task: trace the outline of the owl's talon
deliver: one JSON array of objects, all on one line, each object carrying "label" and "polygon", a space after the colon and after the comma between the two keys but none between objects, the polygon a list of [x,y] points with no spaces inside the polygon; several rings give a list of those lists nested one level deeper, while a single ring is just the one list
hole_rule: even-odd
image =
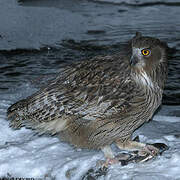
[{"label": "owl's talon", "polygon": [[144,148],[143,146],[143,149],[138,152],[138,155],[141,156],[147,156],[148,154],[152,156],[152,157],[156,156],[159,152],[159,149],[155,147],[152,145],[147,144]]}]

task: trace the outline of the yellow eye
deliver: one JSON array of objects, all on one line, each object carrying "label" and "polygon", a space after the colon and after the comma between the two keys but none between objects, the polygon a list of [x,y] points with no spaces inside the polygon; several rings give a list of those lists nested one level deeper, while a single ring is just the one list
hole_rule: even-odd
[{"label": "yellow eye", "polygon": [[150,54],[150,50],[146,49],[144,49],[140,52],[145,56],[148,56]]}]

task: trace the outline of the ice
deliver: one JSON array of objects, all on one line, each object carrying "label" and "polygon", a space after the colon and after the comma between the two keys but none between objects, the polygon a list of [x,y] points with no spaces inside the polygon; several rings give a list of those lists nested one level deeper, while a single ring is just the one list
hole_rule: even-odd
[{"label": "ice", "polygon": [[[0,95],[1,102],[0,103],[0,177],[11,175],[11,177],[16,177],[33,178],[67,180],[65,179],[79,180],[86,174],[88,170],[95,167],[98,160],[103,160],[104,158],[103,153],[97,150],[77,149],[70,145],[61,141],[55,136],[52,137],[43,135],[39,136],[32,130],[23,128],[19,130],[13,130],[8,126],[9,124],[6,117],[6,111],[9,105],[35,91],[31,85],[27,84],[24,87],[23,91],[19,91],[20,87],[16,90],[13,90],[13,95],[6,94]],[[131,163],[126,166],[122,166],[119,164],[114,165],[109,168],[106,175],[99,176],[98,179],[113,180],[119,179],[126,180],[162,180],[175,180],[180,179],[180,118],[172,114],[175,109],[177,112],[180,107],[177,106],[173,108],[168,106],[162,106],[161,110],[154,116],[153,120],[145,124],[133,134],[134,136],[139,135],[140,141],[150,143],[155,143],[157,142],[164,143],[169,146],[169,150],[165,151],[162,156],[158,156],[157,158],[144,163]],[[117,149],[113,148],[117,154]]]}]

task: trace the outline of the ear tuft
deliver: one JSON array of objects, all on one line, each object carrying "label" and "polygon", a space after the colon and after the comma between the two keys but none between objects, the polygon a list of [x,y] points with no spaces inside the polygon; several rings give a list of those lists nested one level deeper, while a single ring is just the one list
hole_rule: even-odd
[{"label": "ear tuft", "polygon": [[142,33],[140,32],[136,32],[136,35],[132,38],[131,43],[132,47],[133,45],[136,41],[138,39],[141,37],[142,37]]}]

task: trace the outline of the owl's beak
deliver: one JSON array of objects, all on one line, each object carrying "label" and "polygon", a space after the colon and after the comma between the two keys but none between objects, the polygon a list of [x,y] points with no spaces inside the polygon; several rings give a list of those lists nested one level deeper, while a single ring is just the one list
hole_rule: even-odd
[{"label": "owl's beak", "polygon": [[137,57],[132,55],[130,59],[130,65],[133,66],[137,64],[138,62],[138,58]]}]

